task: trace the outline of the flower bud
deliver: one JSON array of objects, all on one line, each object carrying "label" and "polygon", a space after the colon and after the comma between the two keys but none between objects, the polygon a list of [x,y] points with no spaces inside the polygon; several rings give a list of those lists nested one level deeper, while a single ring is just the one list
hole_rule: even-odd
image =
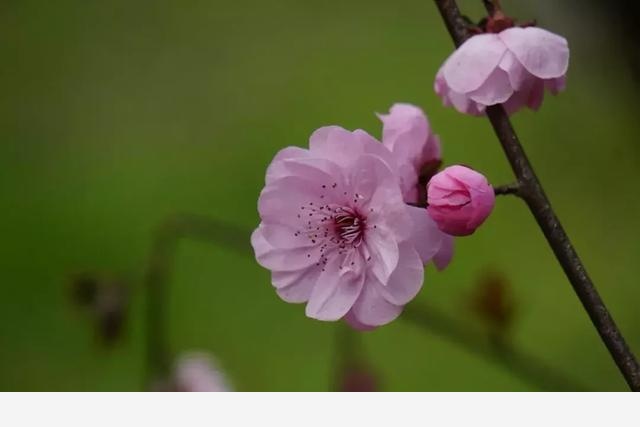
[{"label": "flower bud", "polygon": [[481,225],[492,211],[495,201],[494,190],[483,175],[467,167],[456,165],[447,168],[435,175],[427,185],[428,213],[442,231],[451,235],[460,236],[472,234],[477,227]]}]

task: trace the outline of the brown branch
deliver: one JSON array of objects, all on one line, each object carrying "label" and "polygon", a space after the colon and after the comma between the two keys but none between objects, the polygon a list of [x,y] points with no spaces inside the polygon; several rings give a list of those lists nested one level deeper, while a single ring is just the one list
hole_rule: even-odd
[{"label": "brown branch", "polygon": [[[519,193],[525,201],[540,227],[555,255],[592,322],[631,390],[640,392],[640,367],[635,357],[628,347],[622,335],[597,291],[553,210],[515,132],[505,111],[501,105],[487,106],[486,113],[500,142],[508,160],[520,185]],[[434,0],[437,6],[456,47],[462,44],[469,36],[455,0]]]},{"label": "brown branch", "polygon": [[494,191],[495,195],[514,195],[519,196],[520,187],[520,183],[511,183],[513,184],[508,184],[495,187],[494,186]]}]

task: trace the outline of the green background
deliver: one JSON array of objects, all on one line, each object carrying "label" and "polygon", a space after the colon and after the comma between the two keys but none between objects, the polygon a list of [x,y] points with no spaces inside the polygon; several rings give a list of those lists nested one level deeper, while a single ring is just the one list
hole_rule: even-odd
[{"label": "green background", "polygon": [[[288,145],[305,146],[312,130],[333,123],[381,136],[381,125],[373,112],[384,112],[397,100],[423,106],[442,141],[445,164],[464,163],[484,172],[495,185],[512,181],[512,174],[487,121],[445,109],[431,89],[435,72],[453,47],[432,1],[153,1],[19,0],[0,5],[0,205],[0,390],[141,390],[144,366],[144,296],[141,285],[154,227],[174,213],[193,212],[251,229],[257,225],[256,202],[268,163],[277,150]],[[513,122],[558,214],[631,347],[640,352],[640,318],[638,307],[640,200],[637,196],[640,126],[633,77],[611,35],[585,3],[505,1],[506,10],[523,19],[538,17],[540,25],[567,36],[573,52],[566,93],[548,98],[539,112],[521,112]],[[247,256],[207,243],[183,242],[170,285],[170,341],[174,352],[198,348],[213,352],[237,390],[329,390],[334,378],[336,324],[306,319],[303,306],[282,303],[270,286],[268,273]],[[419,299],[476,330],[480,321],[469,309],[468,299],[480,275],[493,270],[508,277],[516,303],[512,342],[594,390],[622,390],[626,387],[523,202],[504,196],[485,225],[471,237],[458,239],[454,261],[442,274],[430,268]],[[432,333],[400,320],[363,336],[364,353],[385,390],[539,390],[534,385]],[[131,309],[123,338],[110,349],[98,344],[90,320],[69,301],[69,281],[73,275],[86,270],[123,278],[132,288]],[[475,18],[480,18],[480,0],[459,2]]]}]

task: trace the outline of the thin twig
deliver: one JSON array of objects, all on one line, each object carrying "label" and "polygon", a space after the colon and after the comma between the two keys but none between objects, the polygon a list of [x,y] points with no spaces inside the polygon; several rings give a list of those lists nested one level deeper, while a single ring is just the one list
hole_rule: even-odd
[{"label": "thin twig", "polygon": [[514,195],[519,196],[520,186],[520,184],[516,182],[517,183],[513,183],[494,187],[494,191],[495,195]]},{"label": "thin twig", "polygon": [[[505,111],[501,105],[487,106],[486,113],[501,144],[516,177],[521,186],[519,193],[526,203],[535,218],[593,324],[632,391],[640,391],[640,367],[592,282],[552,208],[515,132]],[[460,45],[470,36],[465,26],[461,25],[462,19],[455,0],[434,0],[437,6],[448,30],[456,46]]]},{"label": "thin twig", "polygon": [[182,238],[191,238],[197,240],[211,241],[237,251],[248,252],[249,233],[234,226],[199,216],[195,215],[178,215],[163,223],[155,232],[145,278],[145,288],[147,293],[146,310],[147,321],[146,348],[147,372],[145,379],[145,386],[151,389],[162,389],[170,368],[171,356],[166,334],[167,328],[168,313],[166,309],[168,301],[168,285],[178,244]]},{"label": "thin twig", "polygon": [[545,391],[588,391],[586,387],[567,377],[540,359],[529,354],[506,342],[490,341],[486,335],[471,331],[470,327],[439,312],[432,307],[420,306],[411,304],[406,307],[400,319],[430,331],[462,347],[476,355],[492,363],[496,363],[505,368],[515,376]]}]

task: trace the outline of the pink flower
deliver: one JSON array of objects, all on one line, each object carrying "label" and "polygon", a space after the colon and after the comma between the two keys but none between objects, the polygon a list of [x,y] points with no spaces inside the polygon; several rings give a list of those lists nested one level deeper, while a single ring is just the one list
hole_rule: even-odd
[{"label": "pink flower", "polygon": [[[258,202],[261,223],[252,235],[251,241],[259,264],[272,271],[272,283],[281,299],[293,303],[307,302],[306,315],[319,320],[332,321],[343,318],[356,328],[367,329],[388,323],[397,317],[405,304],[415,297],[423,283],[423,263],[430,261],[440,249],[439,230],[422,209],[406,205],[403,199],[394,159],[390,151],[363,130],[351,132],[336,126],[320,128],[310,137],[310,149],[288,147],[278,153],[267,170],[266,183]],[[436,244],[427,243],[433,238]]]},{"label": "pink flower", "polygon": [[[425,185],[437,171],[441,163],[441,149],[439,137],[432,133],[427,117],[421,109],[413,105],[404,103],[395,103],[390,109],[389,114],[377,114],[383,123],[383,134],[382,141],[384,145],[393,155],[396,166],[396,173],[400,179],[404,200],[407,203],[424,205],[426,201]],[[430,237],[419,243],[440,248],[433,258],[435,266],[440,270],[444,269],[449,263],[453,254],[453,239],[449,234],[423,231]]]},{"label": "pink flower", "polygon": [[435,175],[428,184],[428,213],[441,230],[452,235],[461,236],[472,234],[485,220],[492,211],[495,201],[494,190],[483,175],[473,170],[463,166],[456,165],[447,168]]},{"label": "pink flower", "polygon": [[568,68],[569,50],[566,39],[543,29],[534,27],[513,27],[498,33],[486,33],[473,36],[460,46],[446,61],[437,73],[434,86],[436,93],[442,98],[445,105],[452,106],[461,112],[473,115],[482,115],[487,105],[503,104],[509,114],[525,106],[537,111],[542,102],[545,88],[555,95],[565,89],[565,76]]},{"label": "pink flower", "polygon": [[203,352],[191,352],[183,355],[179,358],[175,366],[173,382],[176,390],[184,392],[223,392],[231,390],[224,376],[216,366],[212,358],[207,354]]}]

